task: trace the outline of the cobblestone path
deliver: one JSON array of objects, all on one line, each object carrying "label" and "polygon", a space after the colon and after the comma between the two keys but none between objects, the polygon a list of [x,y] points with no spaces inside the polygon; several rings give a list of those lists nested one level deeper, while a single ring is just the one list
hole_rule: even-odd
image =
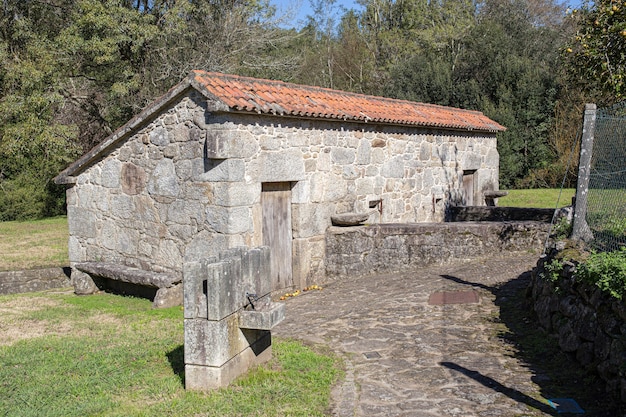
[{"label": "cobblestone path", "polygon": [[[536,263],[538,255],[518,254],[489,259],[427,267],[410,273],[375,275],[342,280],[330,284],[321,291],[310,291],[287,300],[287,317],[272,333],[277,336],[293,338],[330,347],[344,359],[346,370],[345,379],[334,389],[332,415],[342,417],[365,416],[369,417],[386,416],[437,417],[448,416],[541,416],[554,415],[542,399],[540,383],[544,376],[516,355],[516,349],[500,335],[507,327],[498,319],[501,300],[516,295],[527,285],[527,273]],[[448,292],[448,299],[453,300],[459,291],[478,296],[478,302],[437,305],[428,304],[433,292]]]}]

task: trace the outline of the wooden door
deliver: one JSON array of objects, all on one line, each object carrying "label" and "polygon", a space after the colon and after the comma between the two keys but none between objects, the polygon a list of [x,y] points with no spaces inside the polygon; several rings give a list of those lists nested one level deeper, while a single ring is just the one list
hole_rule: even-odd
[{"label": "wooden door", "polygon": [[278,183],[263,183],[261,200],[263,221],[263,244],[270,247],[272,290],[274,291],[293,286],[292,265],[292,235],[291,212],[291,184],[286,182]]},{"label": "wooden door", "polygon": [[465,206],[474,206],[475,183],[474,178],[475,171],[464,171],[463,178],[463,195],[464,193]]}]

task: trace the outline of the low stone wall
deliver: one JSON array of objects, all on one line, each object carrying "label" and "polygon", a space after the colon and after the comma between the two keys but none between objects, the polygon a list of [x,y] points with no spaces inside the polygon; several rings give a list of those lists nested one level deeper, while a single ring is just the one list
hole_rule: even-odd
[{"label": "low stone wall", "polygon": [[70,273],[69,268],[62,268],[52,268],[16,271],[4,271],[0,272],[0,294],[13,294],[40,291],[57,288],[67,287],[71,286],[69,275]]},{"label": "low stone wall", "polygon": [[502,207],[485,206],[449,206],[446,211],[446,221],[455,222],[486,221],[496,222],[507,221],[533,221],[550,223],[555,213],[555,209],[543,208]]},{"label": "low stone wall", "polygon": [[452,223],[385,224],[351,227],[330,227],[326,234],[326,268],[327,278],[335,278],[340,276],[409,270],[428,264],[442,264],[452,259],[470,259],[500,253],[504,251],[521,251],[536,250],[539,257],[549,230],[549,224],[538,222],[460,222]]},{"label": "low stone wall", "polygon": [[564,267],[556,284],[543,278],[545,264],[552,261],[553,256],[548,256],[539,260],[537,267],[533,272],[533,276],[531,289],[535,312],[542,328],[557,339],[561,349],[572,354],[587,371],[599,375],[606,383],[607,392],[626,403],[626,303],[604,293],[596,286],[574,281],[575,262],[564,262]]}]

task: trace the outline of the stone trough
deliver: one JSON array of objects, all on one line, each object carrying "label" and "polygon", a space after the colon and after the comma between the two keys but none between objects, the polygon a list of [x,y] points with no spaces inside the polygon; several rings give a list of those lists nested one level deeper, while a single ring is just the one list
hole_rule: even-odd
[{"label": "stone trough", "polygon": [[252,367],[271,359],[271,329],[284,319],[284,304],[271,302],[270,253],[269,247],[251,248],[236,248],[222,252],[218,257],[184,264],[184,321],[185,341],[184,345],[185,383],[187,389],[205,391],[225,386]]}]

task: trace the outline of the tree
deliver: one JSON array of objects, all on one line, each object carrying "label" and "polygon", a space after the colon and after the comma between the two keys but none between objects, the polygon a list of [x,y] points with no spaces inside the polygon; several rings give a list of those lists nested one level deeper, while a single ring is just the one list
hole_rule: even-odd
[{"label": "tree", "polygon": [[64,103],[63,97],[59,92],[60,74],[56,59],[54,44],[51,40],[58,32],[62,26],[64,11],[69,2],[61,1],[31,4],[18,1],[5,1],[0,18],[0,74],[0,221],[55,215],[62,212],[64,189],[53,184],[50,180],[77,155],[78,148],[74,143],[77,134],[75,126],[59,118],[58,114]]},{"label": "tree", "polygon": [[591,97],[602,104],[610,104],[626,98],[626,7],[623,3],[609,0],[597,0],[593,2],[585,2],[580,10],[573,10],[570,14],[570,19],[574,21],[577,29],[575,34],[563,49],[564,56],[570,83],[576,85]]}]

